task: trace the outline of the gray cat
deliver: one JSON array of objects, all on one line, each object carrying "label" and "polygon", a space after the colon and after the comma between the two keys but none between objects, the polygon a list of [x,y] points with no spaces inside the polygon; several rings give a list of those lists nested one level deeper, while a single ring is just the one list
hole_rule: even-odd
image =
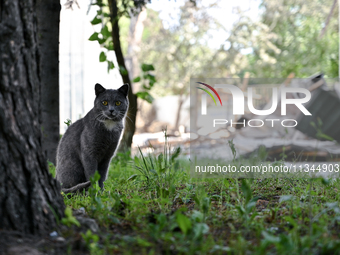
[{"label": "gray cat", "polygon": [[106,181],[109,164],[119,144],[123,132],[125,119],[129,103],[127,97],[129,88],[128,84],[121,86],[118,90],[106,89],[99,84],[95,84],[95,91],[96,97],[94,103],[94,107],[89,111],[85,117],[70,125],[60,141],[57,151],[56,179],[60,182],[64,193],[71,193],[82,190],[90,186],[90,179],[94,174],[97,169],[100,175],[99,185],[103,190],[103,182]]}]

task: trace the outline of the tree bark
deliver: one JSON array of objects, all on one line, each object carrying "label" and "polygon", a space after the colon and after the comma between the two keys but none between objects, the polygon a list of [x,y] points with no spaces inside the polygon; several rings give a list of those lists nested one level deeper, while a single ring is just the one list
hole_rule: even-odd
[{"label": "tree bark", "polygon": [[63,198],[60,193],[60,187],[48,171],[46,160],[42,152],[41,143],[40,93],[39,66],[39,54],[37,44],[37,34],[36,5],[34,0],[0,0],[0,23],[0,147],[0,229],[21,231],[25,233],[42,234],[56,227],[56,215],[60,219],[63,214],[64,208]]},{"label": "tree bark", "polygon": [[[138,54],[140,50],[140,46],[144,29],[144,22],[147,16],[147,12],[145,7],[139,13],[133,16],[131,16],[130,20],[129,33],[128,42],[127,57],[124,59],[127,60],[128,58],[128,68],[130,80],[131,80],[140,75],[140,71],[138,58]],[[140,88],[136,87],[136,84],[134,84],[134,88],[135,92],[140,90]]]},{"label": "tree bark", "polygon": [[59,32],[60,2],[59,0],[37,0],[37,11],[38,33],[38,43],[40,60],[39,58],[40,65],[39,68],[40,72],[41,92],[41,98],[40,105],[41,109],[42,133],[42,148],[47,160],[55,164],[56,160],[56,151],[59,140],[59,58]]},{"label": "tree bark", "polygon": [[177,132],[179,128],[179,124],[181,117],[181,112],[183,104],[187,98],[189,96],[183,96],[183,94],[180,94],[179,97],[178,106],[176,114],[176,118],[175,125],[174,127]]},{"label": "tree bark", "polygon": [[109,0],[109,5],[111,17],[112,31],[112,35],[115,53],[121,75],[124,83],[129,83],[130,87],[128,95],[129,103],[129,107],[126,120],[124,133],[120,144],[119,151],[122,152],[126,151],[131,148],[132,140],[133,136],[135,132],[135,126],[137,110],[137,96],[133,93],[133,89],[127,68],[126,67],[121,47],[120,40],[120,34],[118,20],[119,22],[118,9],[116,0]]}]

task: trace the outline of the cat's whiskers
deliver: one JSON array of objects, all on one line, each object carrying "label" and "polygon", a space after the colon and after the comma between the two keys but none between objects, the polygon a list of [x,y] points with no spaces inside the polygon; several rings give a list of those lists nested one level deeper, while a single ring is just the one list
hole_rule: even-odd
[{"label": "cat's whiskers", "polygon": [[98,114],[98,115],[94,118],[100,122],[103,122],[107,119],[103,113],[102,112]]},{"label": "cat's whiskers", "polygon": [[95,121],[95,125],[98,126],[96,125],[106,124],[104,123],[108,120],[107,119],[102,112],[100,113],[94,118],[98,121]]},{"label": "cat's whiskers", "polygon": [[103,117],[103,113],[101,111],[99,114],[95,116],[95,118],[96,120],[101,117]]}]

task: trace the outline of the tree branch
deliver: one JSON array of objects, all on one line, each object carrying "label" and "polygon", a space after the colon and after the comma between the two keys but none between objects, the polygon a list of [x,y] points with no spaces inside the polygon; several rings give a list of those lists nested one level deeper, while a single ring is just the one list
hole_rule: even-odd
[{"label": "tree branch", "polygon": [[325,25],[321,31],[319,37],[320,40],[324,35],[327,29],[328,25],[330,21],[331,16],[332,16],[335,9],[335,8],[337,1],[338,0],[334,0],[333,4],[329,13],[326,20]]}]

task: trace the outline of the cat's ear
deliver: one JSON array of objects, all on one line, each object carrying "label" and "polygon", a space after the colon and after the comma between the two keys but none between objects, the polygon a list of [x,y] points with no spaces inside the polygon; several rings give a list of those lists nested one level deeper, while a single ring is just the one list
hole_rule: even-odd
[{"label": "cat's ear", "polygon": [[102,93],[106,91],[106,89],[101,85],[97,83],[95,86],[95,92],[96,96],[97,96]]},{"label": "cat's ear", "polygon": [[118,89],[118,91],[122,93],[123,95],[124,93],[125,98],[128,94],[129,88],[129,84],[127,83],[125,84]]}]

